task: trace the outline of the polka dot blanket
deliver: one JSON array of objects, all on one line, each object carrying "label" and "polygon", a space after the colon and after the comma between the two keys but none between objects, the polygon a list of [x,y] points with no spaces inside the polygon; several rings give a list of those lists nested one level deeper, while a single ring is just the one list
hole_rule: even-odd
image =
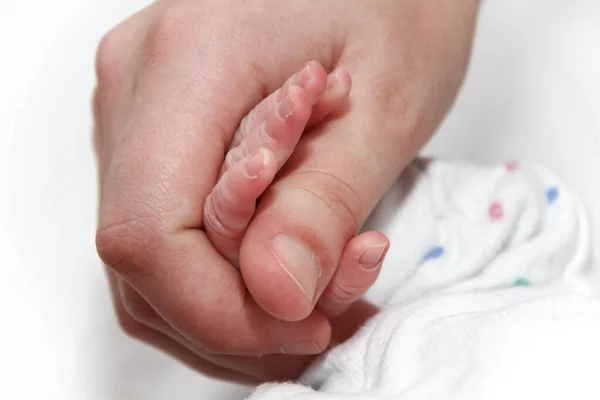
[{"label": "polka dot blanket", "polygon": [[487,167],[461,162],[419,159],[409,166],[372,213],[363,229],[378,229],[390,237],[391,246],[378,281],[366,296],[383,309],[349,340],[327,352],[311,366],[298,383],[273,383],[260,386],[249,399],[256,400],[285,399],[305,400],[362,399],[416,399],[420,400],[485,399],[600,399],[596,364],[600,358],[600,312],[598,275],[591,257],[591,234],[585,211],[578,199],[556,176],[536,164],[511,162],[499,166]]}]

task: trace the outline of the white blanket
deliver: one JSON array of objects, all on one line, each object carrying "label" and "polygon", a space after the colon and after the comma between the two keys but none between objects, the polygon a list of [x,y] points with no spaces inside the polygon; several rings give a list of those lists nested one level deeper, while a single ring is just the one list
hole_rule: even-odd
[{"label": "white blanket", "polygon": [[381,229],[389,235],[392,247],[384,264],[381,278],[373,289],[370,298],[385,308],[350,340],[331,351],[309,369],[299,384],[270,384],[259,388],[250,399],[343,399],[347,398],[440,399],[509,399],[600,398],[597,369],[592,360],[600,360],[600,304],[596,299],[600,288],[596,269],[592,268],[588,220],[578,199],[554,176],[536,165],[511,163],[492,168],[477,167],[469,164],[438,161],[427,163],[419,161],[412,166],[386,196],[371,217],[367,227]]}]

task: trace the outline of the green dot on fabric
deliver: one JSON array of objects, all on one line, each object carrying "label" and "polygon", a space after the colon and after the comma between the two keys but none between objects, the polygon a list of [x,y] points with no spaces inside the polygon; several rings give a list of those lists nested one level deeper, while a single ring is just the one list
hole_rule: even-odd
[{"label": "green dot on fabric", "polygon": [[531,286],[531,284],[529,280],[525,278],[517,278],[514,283],[513,286],[521,287],[530,286]]}]

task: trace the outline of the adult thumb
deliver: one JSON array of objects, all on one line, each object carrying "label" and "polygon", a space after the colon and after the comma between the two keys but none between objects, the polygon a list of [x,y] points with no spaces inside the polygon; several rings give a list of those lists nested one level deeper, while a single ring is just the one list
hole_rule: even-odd
[{"label": "adult thumb", "polygon": [[424,141],[422,135],[412,129],[402,129],[402,114],[396,113],[397,123],[382,122],[378,118],[380,109],[373,109],[373,104],[358,104],[354,103],[352,108],[361,112],[351,110],[304,136],[275,183],[265,193],[260,201],[254,218],[249,227],[241,247],[240,266],[245,282],[252,296],[264,310],[281,319],[292,321],[302,320],[310,314],[335,272],[346,244],[357,232],[372,209],[409,161]]}]

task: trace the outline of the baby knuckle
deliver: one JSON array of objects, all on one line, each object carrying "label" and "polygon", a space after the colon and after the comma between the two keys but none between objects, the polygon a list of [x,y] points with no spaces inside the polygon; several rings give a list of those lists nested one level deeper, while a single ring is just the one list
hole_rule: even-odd
[{"label": "baby knuckle", "polygon": [[208,197],[205,203],[205,224],[210,232],[212,234],[229,240],[233,240],[239,237],[243,233],[244,227],[242,226],[237,226],[230,220],[224,217],[225,214],[221,208],[220,203],[225,200],[218,201],[217,196],[213,194]]},{"label": "baby knuckle", "polygon": [[225,158],[225,169],[226,171],[231,169],[234,165],[236,165],[241,158],[240,155],[240,147],[238,146],[228,151],[228,152]]}]

